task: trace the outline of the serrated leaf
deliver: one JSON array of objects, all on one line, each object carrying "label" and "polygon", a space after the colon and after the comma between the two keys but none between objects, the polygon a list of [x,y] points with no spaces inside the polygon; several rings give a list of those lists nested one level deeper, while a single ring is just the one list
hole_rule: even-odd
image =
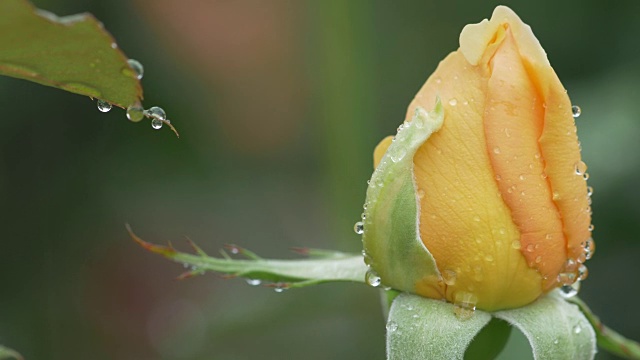
[{"label": "serrated leaf", "polygon": [[330,257],[313,258],[296,260],[274,260],[260,258],[255,254],[235,245],[228,245],[226,249],[234,255],[241,255],[247,257],[246,259],[234,259],[225,252],[223,258],[210,257],[197,247],[196,254],[181,252],[170,246],[157,245],[144,241],[132,232],[128,226],[131,237],[144,248],[154,253],[160,254],[171,260],[182,264],[191,270],[181,276],[183,278],[202,274],[208,271],[220,273],[233,277],[243,277],[248,279],[268,282],[272,285],[284,288],[291,288],[300,287],[327,282],[344,281],[359,282],[363,283],[367,269],[362,255],[349,254],[333,252],[334,256]]},{"label": "serrated leaf", "polygon": [[472,316],[463,319],[455,316],[455,306],[445,302],[426,298],[406,293],[402,293],[395,298],[391,307],[387,324],[387,360],[420,360],[463,359],[466,350],[472,340],[491,319],[491,315],[482,311],[476,311]]},{"label": "serrated leaf", "polygon": [[586,318],[577,306],[566,301],[554,291],[546,296],[539,299],[533,303],[520,308],[495,312],[493,315],[508,322],[519,329],[528,338],[535,360],[574,359],[585,360],[594,358],[596,351],[596,338],[594,330]]},{"label": "serrated leaf", "polygon": [[418,108],[411,122],[405,124],[389,147],[372,176],[367,191],[363,240],[364,248],[369,260],[369,264],[379,275],[383,283],[403,291],[414,292],[417,283],[426,277],[440,278],[440,275],[433,257],[420,239],[419,228],[419,204],[413,169],[413,158],[416,151],[432,134],[441,128],[444,117],[444,110],[438,98],[434,111],[427,113],[423,108]]},{"label": "serrated leaf", "polygon": [[103,100],[120,107],[125,108],[140,101],[142,97],[142,89],[136,74],[127,62],[127,58],[115,44],[115,40],[104,28],[102,24],[90,14],[80,14],[62,17],[37,9],[26,0],[1,0],[0,5],[0,69],[0,74],[31,81],[65,90],[70,92]]},{"label": "serrated leaf", "polygon": [[0,360],[9,359],[11,359],[22,360],[23,358],[19,353],[13,350],[8,348],[1,345],[0,346]]}]

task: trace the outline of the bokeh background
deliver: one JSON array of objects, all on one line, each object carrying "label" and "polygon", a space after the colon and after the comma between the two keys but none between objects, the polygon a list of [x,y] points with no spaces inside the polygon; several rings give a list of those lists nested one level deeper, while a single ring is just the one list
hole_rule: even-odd
[{"label": "bokeh background", "polygon": [[[183,135],[178,139],[167,129],[152,131],[148,121],[131,124],[119,108],[103,115],[88,98],[10,78],[0,78],[0,343],[17,349],[28,359],[384,359],[384,324],[377,291],[361,285],[331,284],[280,293],[211,275],[176,282],[182,267],[139,249],[127,236],[124,225],[129,222],[141,237],[186,249],[185,234],[213,255],[226,243],[240,244],[266,257],[291,257],[288,248],[306,246],[358,252],[362,244],[351,228],[359,216],[372,163],[372,150],[381,138],[394,132],[415,92],[446,54],[456,49],[461,27],[490,16],[497,1],[411,1],[113,0],[33,0],[36,5],[60,15],[89,11],[103,21],[126,54],[145,65],[145,107],[162,106]],[[505,1],[533,28],[570,95],[584,112],[577,122],[584,155],[595,191],[593,206],[597,252],[580,295],[607,324],[632,338],[639,339],[640,211],[640,46],[640,1],[540,1]],[[526,344],[516,338],[502,358],[524,359]],[[613,359],[602,352],[597,359]]]}]

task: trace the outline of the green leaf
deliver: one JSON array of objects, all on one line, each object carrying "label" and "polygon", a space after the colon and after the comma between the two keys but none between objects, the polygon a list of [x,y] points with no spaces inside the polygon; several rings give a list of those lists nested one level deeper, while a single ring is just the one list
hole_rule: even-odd
[{"label": "green leaf", "polygon": [[425,298],[407,293],[403,293],[396,297],[391,307],[387,324],[387,360],[418,360],[463,359],[466,350],[472,340],[491,319],[491,315],[482,311],[477,311],[471,316],[467,318],[460,318],[455,315],[455,306],[447,302]]},{"label": "green leaf", "polygon": [[13,359],[22,360],[23,358],[19,353],[13,350],[0,345],[0,360],[9,359]]},{"label": "green leaf", "polygon": [[419,231],[419,204],[413,171],[413,157],[418,148],[428,139],[431,134],[439,130],[442,125],[444,117],[443,108],[438,98],[434,111],[430,113],[421,108],[416,109],[416,113],[411,122],[403,124],[403,129],[398,132],[373,174],[367,190],[363,240],[367,263],[377,272],[384,284],[403,291],[415,292],[416,284],[425,277],[432,276],[438,279],[440,275],[433,257],[421,241]]},{"label": "green leaf", "polygon": [[555,292],[539,299],[533,303],[520,308],[500,311],[493,313],[495,317],[502,319],[517,327],[528,338],[535,360],[570,359],[593,359],[596,352],[596,339],[594,329],[577,306],[566,301]]},{"label": "green leaf", "polygon": [[1,0],[0,5],[0,69],[0,74],[26,80],[103,100],[123,108],[138,103],[142,98],[142,89],[136,73],[127,62],[127,58],[117,46],[112,36],[104,29],[103,25],[90,14],[80,14],[62,17],[35,8],[27,0]]},{"label": "green leaf", "polygon": [[582,300],[577,297],[569,298],[569,301],[577,305],[593,327],[596,333],[597,341],[598,346],[603,349],[622,358],[631,359],[640,359],[640,344],[632,340],[626,338],[603,324],[597,316],[592,313],[590,309]]},{"label": "green leaf", "polygon": [[190,270],[183,274],[178,278],[184,278],[203,274],[208,271],[222,273],[232,277],[242,277],[256,281],[268,282],[265,285],[282,289],[300,287],[327,282],[344,281],[359,282],[363,283],[367,269],[364,263],[362,255],[349,254],[345,253],[313,250],[314,255],[323,254],[319,257],[296,260],[277,260],[263,259],[249,251],[234,245],[227,245],[227,250],[233,254],[245,257],[247,259],[233,259],[226,251],[222,251],[223,258],[217,258],[208,256],[196,245],[189,241],[197,254],[192,254],[181,252],[170,246],[157,245],[146,242],[133,233],[127,225],[128,231],[133,239],[144,248],[154,253],[160,254],[171,260],[182,264]]}]

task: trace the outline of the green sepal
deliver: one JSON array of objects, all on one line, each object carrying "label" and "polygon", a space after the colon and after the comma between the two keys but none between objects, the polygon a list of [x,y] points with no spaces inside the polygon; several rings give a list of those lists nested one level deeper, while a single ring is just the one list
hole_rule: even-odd
[{"label": "green sepal", "polygon": [[387,324],[387,360],[420,360],[463,359],[467,348],[473,339],[491,319],[491,314],[477,310],[472,316],[466,318],[460,318],[455,315],[455,306],[446,302],[422,297],[407,293],[403,293],[395,298],[391,307]]},{"label": "green sepal", "polygon": [[530,304],[520,308],[495,312],[493,315],[508,322],[519,329],[529,340],[535,360],[573,359],[578,360],[586,360],[594,358],[596,351],[596,338],[594,330],[588,320],[576,305],[566,301],[555,291]]},{"label": "green sepal", "polygon": [[419,228],[420,205],[413,170],[413,158],[417,150],[432,134],[440,129],[443,123],[444,115],[443,106],[438,98],[434,110],[429,113],[418,107],[412,121],[404,123],[378,165],[372,176],[367,190],[363,241],[365,252],[365,261],[380,276],[382,283],[393,288],[409,292],[415,292],[416,283],[428,276],[439,279],[440,275],[433,257],[424,245],[420,237]]}]

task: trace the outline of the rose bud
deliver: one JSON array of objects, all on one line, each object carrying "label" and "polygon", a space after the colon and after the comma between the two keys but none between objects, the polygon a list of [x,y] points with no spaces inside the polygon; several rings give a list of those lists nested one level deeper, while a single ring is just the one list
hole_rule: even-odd
[{"label": "rose bud", "polygon": [[510,8],[498,6],[489,20],[465,26],[460,36],[460,48],[445,58],[419,91],[409,107],[405,121],[395,138],[386,138],[377,147],[374,154],[376,169],[370,181],[362,226],[365,260],[370,267],[369,281],[431,298],[440,299],[469,308],[491,311],[523,306],[559,286],[569,286],[587,276],[584,262],[592,253],[590,201],[586,183],[586,165],[582,163],[570,99],[531,29]]}]

